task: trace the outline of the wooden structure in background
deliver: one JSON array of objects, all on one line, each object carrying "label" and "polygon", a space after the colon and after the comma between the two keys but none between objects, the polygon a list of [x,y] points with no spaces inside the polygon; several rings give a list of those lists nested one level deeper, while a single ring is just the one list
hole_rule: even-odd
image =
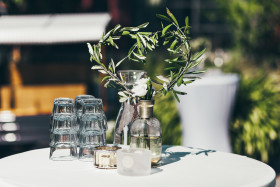
[{"label": "wooden structure in background", "polygon": [[53,99],[60,97],[66,97],[75,98],[75,96],[86,93],[86,85],[82,84],[65,84],[61,85],[45,85],[23,86],[18,85],[14,89],[14,97],[15,95],[14,102],[15,105],[13,109],[10,104],[11,95],[10,94],[11,88],[8,86],[4,86],[0,88],[1,101],[1,105],[0,110],[10,110],[14,112],[18,116],[33,115],[37,115],[50,114],[52,110],[53,104]]}]

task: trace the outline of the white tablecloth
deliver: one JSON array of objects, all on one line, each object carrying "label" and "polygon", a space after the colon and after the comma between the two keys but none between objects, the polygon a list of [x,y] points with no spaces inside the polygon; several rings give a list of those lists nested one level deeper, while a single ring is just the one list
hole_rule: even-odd
[{"label": "white tablecloth", "polygon": [[53,161],[49,160],[49,148],[34,150],[0,159],[0,187],[59,187],[63,186],[72,187],[107,187],[116,186],[120,187],[124,186],[131,187],[153,187],[157,186],[164,187],[177,186],[175,187],[192,186],[197,187],[201,186],[214,187],[231,187],[244,186],[248,187],[269,186],[275,186],[275,173],[273,169],[267,165],[263,163],[247,157],[228,153],[195,149],[178,146],[175,147],[163,146],[163,165],[158,168],[152,168],[152,175],[141,177],[134,177],[122,176],[118,174],[116,169],[110,170],[104,170],[95,168],[92,162],[72,161]]},{"label": "white tablecloth", "polygon": [[228,127],[232,109],[234,104],[239,78],[236,74],[220,74],[222,75],[210,76],[206,76],[192,83],[185,86],[180,86],[177,90],[189,93],[184,96],[179,96],[180,100],[178,106],[182,124],[183,136],[183,146],[191,146],[203,148],[213,149],[226,152],[231,152],[230,140]]}]

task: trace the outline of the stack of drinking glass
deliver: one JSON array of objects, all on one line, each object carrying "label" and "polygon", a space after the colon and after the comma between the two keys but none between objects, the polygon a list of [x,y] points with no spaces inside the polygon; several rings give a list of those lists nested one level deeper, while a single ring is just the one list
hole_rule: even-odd
[{"label": "stack of drinking glass", "polygon": [[70,98],[58,98],[54,100],[53,109],[50,122],[50,159],[55,160],[72,160],[77,159],[85,161],[93,161],[94,152],[94,148],[98,146],[102,146],[106,145],[106,140],[107,120],[105,114],[103,110],[102,100],[94,97],[90,95],[79,95],[74,100]]}]

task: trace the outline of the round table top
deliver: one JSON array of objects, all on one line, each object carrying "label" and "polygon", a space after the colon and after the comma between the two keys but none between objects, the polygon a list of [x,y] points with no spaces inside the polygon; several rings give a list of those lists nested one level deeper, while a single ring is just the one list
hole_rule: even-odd
[{"label": "round table top", "polygon": [[54,187],[58,186],[77,187],[88,187],[131,186],[135,187],[160,186],[164,186],[169,187],[173,185],[180,186],[196,186],[231,187],[244,186],[248,187],[267,186],[275,186],[275,179],[276,175],[274,170],[269,166],[259,161],[243,156],[210,150],[206,150],[190,148],[179,146],[163,146],[162,162],[162,166],[152,169],[151,175],[140,177],[123,176],[118,174],[116,169],[106,170],[102,169],[98,169],[93,166],[93,162],[85,162],[77,160],[73,161],[55,161],[49,160],[49,148],[40,149],[26,152],[0,159],[0,186],[9,187]]}]

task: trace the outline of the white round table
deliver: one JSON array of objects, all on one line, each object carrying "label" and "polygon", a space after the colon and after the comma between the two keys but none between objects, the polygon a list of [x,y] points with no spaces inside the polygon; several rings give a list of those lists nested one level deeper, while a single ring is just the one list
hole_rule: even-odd
[{"label": "white round table", "polygon": [[267,165],[256,160],[243,156],[227,153],[208,150],[196,149],[179,146],[163,146],[163,163],[161,167],[152,169],[152,174],[148,176],[138,177],[132,177],[119,175],[116,169],[109,170],[99,169],[95,168],[92,162],[83,162],[78,160],[72,161],[53,161],[49,160],[49,148],[40,149],[26,152],[0,159],[0,187],[59,187],[63,186],[72,187],[107,187],[111,186],[144,187],[157,186],[164,187],[177,186],[175,187],[191,186],[200,187],[198,186],[216,187],[223,186],[232,187],[244,186],[248,187],[269,186],[275,186],[275,179],[276,175],[273,169]]}]

